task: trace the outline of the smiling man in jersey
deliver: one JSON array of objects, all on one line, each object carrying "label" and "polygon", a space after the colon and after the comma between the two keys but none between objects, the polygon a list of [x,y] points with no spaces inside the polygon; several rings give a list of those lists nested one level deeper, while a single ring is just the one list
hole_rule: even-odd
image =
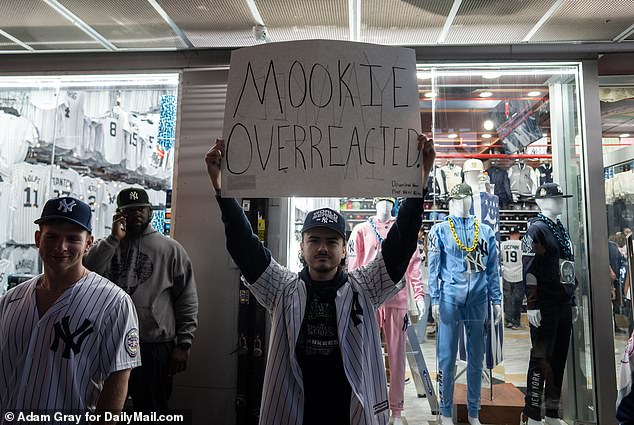
[{"label": "smiling man in jersey", "polygon": [[[339,213],[328,208],[308,212],[302,230],[301,255],[306,267],[297,274],[278,264],[253,232],[243,211],[235,199],[221,197],[221,161],[225,152],[224,140],[218,138],[204,158],[222,215],[229,253],[244,275],[247,285],[256,298],[270,312],[273,323],[260,412],[260,425],[285,423],[308,425],[327,424],[338,425],[387,424],[389,419],[386,381],[375,310],[403,287],[402,279],[417,245],[417,234],[420,227],[423,208],[422,198],[410,198],[403,203],[396,222],[388,234],[376,259],[366,266],[347,273],[341,268],[345,255],[345,220]],[[419,149],[423,151],[421,188],[425,186],[436,155],[431,141],[419,135]]]},{"label": "smiling man in jersey", "polygon": [[11,412],[17,416],[19,412],[39,411],[48,413],[57,412],[83,415],[88,411],[120,412],[124,404],[131,369],[140,365],[138,321],[135,309],[129,296],[110,281],[84,267],[81,260],[93,242],[90,207],[80,200],[70,197],[50,199],[44,206],[41,217],[34,222],[40,226],[35,233],[35,242],[44,266],[44,273],[17,286],[0,299],[0,406],[4,412]]}]

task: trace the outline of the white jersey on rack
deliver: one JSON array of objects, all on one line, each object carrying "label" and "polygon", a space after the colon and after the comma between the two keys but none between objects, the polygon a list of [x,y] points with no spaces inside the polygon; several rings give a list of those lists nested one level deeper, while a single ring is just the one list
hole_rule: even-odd
[{"label": "white jersey on rack", "polygon": [[61,120],[64,100],[63,96],[59,99],[56,90],[33,90],[28,95],[28,99],[26,105],[21,112],[23,117],[31,121],[37,129],[40,142],[51,144],[62,136],[62,124]]},{"label": "white jersey on rack", "polygon": [[451,192],[453,187],[463,182],[463,176],[462,169],[460,166],[453,164],[449,164],[440,168],[441,179],[440,184],[444,185],[443,192],[447,193]]},{"label": "white jersey on rack", "polygon": [[[11,246],[4,250],[2,257],[12,262],[16,273],[35,275],[40,272],[40,260],[38,250],[33,246]],[[34,225],[33,235],[35,233],[36,225]],[[34,235],[32,243],[34,243]]]},{"label": "white jersey on rack", "polygon": [[24,161],[28,152],[28,147],[36,144],[38,140],[37,130],[29,120],[23,117],[0,112],[0,175],[3,179],[8,180],[13,165]]},{"label": "white jersey on rack", "polygon": [[130,131],[125,134],[125,157],[124,155],[125,162],[125,168],[130,171],[136,171],[141,165],[143,143],[144,143],[140,136],[140,127],[142,119],[141,116],[134,114],[129,114],[128,118]]},{"label": "white jersey on rack", "polygon": [[159,174],[160,166],[160,159],[157,152],[159,147],[158,141],[159,121],[160,118],[158,114],[151,114],[142,119],[139,125],[140,138],[144,141],[141,152],[141,164],[143,171],[146,175],[154,176]]},{"label": "white jersey on rack", "polygon": [[[80,414],[94,410],[105,380],[115,372],[140,366],[138,320],[134,306],[129,296],[113,283],[91,271],[61,295],[55,304],[40,317],[35,299],[35,288],[42,275],[38,276],[11,289],[0,301],[0,404],[4,411],[27,412],[35,409],[52,415],[56,412]],[[76,422],[67,420],[54,422],[65,425]]]},{"label": "white jersey on rack", "polygon": [[11,189],[11,194],[10,207],[13,211],[13,220],[11,226],[9,239],[19,244],[30,244],[34,243],[34,232],[36,228],[33,221],[40,217],[44,204],[47,199],[47,190],[49,183],[51,170],[49,166],[22,163],[14,166],[10,177]]},{"label": "white jersey on rack", "polygon": [[126,112],[121,107],[115,106],[111,112],[100,120],[102,126],[102,130],[101,146],[98,147],[104,160],[111,164],[120,164],[123,158],[125,146],[125,132],[129,130],[129,124]]},{"label": "white jersey on rack", "polygon": [[9,275],[15,273],[15,266],[10,260],[6,259],[0,259],[0,296],[4,295],[8,288],[8,281]]},{"label": "white jersey on rack", "polygon": [[92,213],[92,228],[93,230],[92,235],[97,239],[104,237],[103,232],[103,227],[100,221],[101,210],[104,206],[105,183],[100,178],[96,178],[85,176],[82,179],[82,184],[84,191],[82,199],[85,202],[90,206]]},{"label": "white jersey on rack", "polygon": [[81,198],[84,192],[81,178],[78,172],[72,169],[63,169],[56,166],[51,166],[52,168],[50,191],[47,194],[47,199],[65,196],[71,196],[77,198]]},{"label": "white jersey on rack", "polygon": [[522,240],[506,240],[500,244],[500,252],[503,269],[503,279],[509,282],[522,282],[523,278],[522,257]]},{"label": "white jersey on rack", "polygon": [[111,234],[112,228],[113,217],[116,211],[117,207],[116,201],[117,195],[123,188],[121,183],[113,181],[104,182],[104,190],[102,207],[99,212],[99,219],[100,227],[99,231],[103,238]]},{"label": "white jersey on rack", "polygon": [[0,245],[4,245],[9,240],[10,228],[13,221],[13,214],[14,210],[10,208],[11,204],[11,184],[9,181],[0,182],[0,210],[3,218],[0,221]]},{"label": "white jersey on rack", "polygon": [[61,109],[61,121],[62,127],[61,136],[56,141],[56,146],[62,149],[80,151],[82,150],[81,146],[83,142],[84,128],[84,96],[83,92],[69,91],[65,93],[65,99]]}]

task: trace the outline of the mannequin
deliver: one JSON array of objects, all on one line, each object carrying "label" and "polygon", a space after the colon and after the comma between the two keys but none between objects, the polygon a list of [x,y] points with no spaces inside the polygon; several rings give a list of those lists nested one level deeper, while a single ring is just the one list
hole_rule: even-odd
[{"label": "mannequin", "polygon": [[[406,354],[406,326],[409,321],[408,310],[408,288],[404,288],[377,310],[377,320],[379,325],[385,333],[390,370],[389,404],[393,425],[403,425],[401,417],[404,404],[404,393]],[[381,248],[381,244],[396,219],[390,215],[395,203],[395,198],[375,198],[376,215],[371,217],[366,221],[355,226],[348,242],[348,270],[352,270],[368,263],[375,258]],[[421,281],[421,256],[415,252],[405,273],[406,284],[411,285],[418,309],[424,308],[424,293]]]},{"label": "mannequin", "polygon": [[527,394],[525,401],[524,413],[528,418],[528,425],[541,425],[542,392],[544,392],[545,415],[544,423],[551,425],[564,425],[559,416],[559,408],[561,389],[573,322],[577,316],[574,293],[576,286],[573,246],[567,231],[558,218],[563,213],[564,199],[572,195],[564,195],[560,186],[555,183],[547,183],[538,188],[535,195],[535,200],[541,212],[536,218],[530,220],[527,232],[522,240],[524,281],[526,290],[527,308],[532,345],[528,369]]},{"label": "mannequin", "polygon": [[482,192],[480,184],[480,174],[483,172],[484,168],[482,161],[475,159],[467,159],[464,164],[463,170],[464,176],[464,182],[470,186],[474,195],[473,198],[473,208],[475,216],[481,218],[481,201],[479,193]]},{"label": "mannequin", "polygon": [[450,214],[444,222],[434,225],[430,231],[428,245],[429,267],[429,288],[432,299],[432,314],[438,322],[437,342],[438,346],[441,424],[452,424],[454,372],[458,343],[458,335],[462,330],[461,321],[466,329],[468,357],[467,372],[467,404],[469,425],[480,425],[478,414],[480,406],[481,379],[485,350],[484,324],[488,315],[489,301],[494,305],[494,320],[497,325],[501,318],[501,297],[496,240],[493,230],[470,213],[472,205],[472,190],[468,184],[463,183],[455,187],[450,194],[449,209]]}]

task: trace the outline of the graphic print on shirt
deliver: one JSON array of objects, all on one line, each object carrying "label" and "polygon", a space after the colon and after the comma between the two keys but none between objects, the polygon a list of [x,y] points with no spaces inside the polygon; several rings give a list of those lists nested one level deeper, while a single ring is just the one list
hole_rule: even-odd
[{"label": "graphic print on shirt", "polygon": [[307,313],[305,319],[305,334],[303,328],[299,339],[299,343],[304,346],[304,353],[309,356],[315,355],[324,356],[330,356],[339,346],[338,337],[336,331],[336,317],[335,304],[331,302],[323,301],[314,296],[307,308]]},{"label": "graphic print on shirt", "polygon": [[[122,287],[129,295],[133,295],[139,285],[143,284],[149,279],[153,272],[153,264],[149,256],[141,252],[136,253],[136,255],[130,251],[126,256],[123,263],[120,262],[118,256],[114,256],[111,263],[111,269],[112,279],[114,282],[126,284]],[[131,270],[134,286],[129,286],[129,281],[125,278],[130,272]]]},{"label": "graphic print on shirt", "polygon": [[467,254],[465,258],[466,265],[467,269],[467,273],[484,272],[486,268],[484,261],[484,257],[489,255],[488,243],[484,240],[480,239],[475,250]]},{"label": "graphic print on shirt", "polygon": [[59,322],[54,323],[54,329],[55,335],[54,340],[50,348],[52,351],[57,352],[60,345],[60,339],[64,344],[64,350],[62,354],[62,358],[71,359],[71,349],[74,355],[80,354],[81,346],[87,336],[94,332],[91,321],[85,318],[83,322],[75,331],[70,331],[70,316],[66,316],[62,318],[61,323]]}]

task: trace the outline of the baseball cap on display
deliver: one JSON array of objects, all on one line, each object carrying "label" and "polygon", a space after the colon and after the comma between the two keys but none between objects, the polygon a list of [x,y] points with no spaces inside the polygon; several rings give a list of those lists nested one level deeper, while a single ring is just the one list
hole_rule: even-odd
[{"label": "baseball cap on display", "polygon": [[449,195],[450,199],[463,199],[469,196],[472,196],[472,190],[470,186],[468,184],[464,183],[459,183],[461,184],[458,184],[452,188]]},{"label": "baseball cap on display", "polygon": [[463,167],[463,172],[472,171],[477,171],[481,172],[485,169],[484,168],[482,161],[475,159],[471,158],[473,159],[468,159],[464,162]]},{"label": "baseball cap on display", "polygon": [[343,216],[336,211],[329,208],[322,208],[309,212],[307,215],[301,230],[302,234],[306,231],[315,228],[322,227],[331,229],[335,231],[345,239],[345,220]]},{"label": "baseball cap on display", "polygon": [[144,207],[151,207],[152,205],[149,201],[149,197],[147,193],[144,189],[140,188],[136,188],[132,187],[121,190],[117,196],[117,208],[123,209],[127,208]]},{"label": "baseball cap on display", "polygon": [[79,225],[90,233],[92,232],[91,219],[92,215],[91,210],[89,205],[73,197],[61,197],[51,199],[47,201],[44,207],[40,218],[34,221],[35,224],[41,224],[50,221],[68,221]]},{"label": "baseball cap on display", "polygon": [[396,198],[392,197],[377,197],[373,198],[373,205],[376,205],[379,201],[383,201],[384,200],[390,202],[394,205],[396,204]]},{"label": "baseball cap on display", "polygon": [[556,183],[546,183],[538,188],[535,195],[535,199],[554,198],[569,198],[573,196],[564,194],[560,185]]}]

